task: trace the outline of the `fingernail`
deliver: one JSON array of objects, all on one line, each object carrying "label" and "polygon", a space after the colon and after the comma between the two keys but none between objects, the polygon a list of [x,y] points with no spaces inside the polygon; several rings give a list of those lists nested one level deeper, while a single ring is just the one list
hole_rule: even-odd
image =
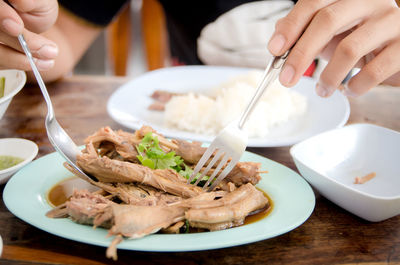
[{"label": "fingernail", "polygon": [[36,62],[35,63],[38,69],[41,70],[48,70],[52,68],[54,66],[55,62],[54,60],[44,60],[38,59],[34,61]]},{"label": "fingernail", "polygon": [[293,79],[295,74],[295,70],[294,69],[291,65],[286,65],[286,63],[283,67],[282,71],[280,75],[280,80],[283,85],[290,85]]},{"label": "fingernail", "polygon": [[319,95],[321,97],[327,97],[331,95],[335,90],[336,89],[325,85],[321,82],[318,82],[316,86],[316,91],[318,96]]},{"label": "fingernail", "polygon": [[340,89],[345,96],[354,97],[360,96],[359,95],[355,93],[351,90],[349,88],[347,85],[348,84],[343,84],[345,85],[341,85]]},{"label": "fingernail", "polygon": [[272,54],[276,55],[280,54],[280,53],[283,48],[285,44],[286,40],[284,36],[280,34],[277,34],[272,37],[268,45],[268,48]]},{"label": "fingernail", "polygon": [[46,45],[48,44],[44,45],[37,51],[37,54],[41,57],[42,57],[46,58],[51,59],[56,57],[58,53],[58,49],[57,47],[52,45]]},{"label": "fingernail", "polygon": [[2,25],[6,31],[7,31],[12,34],[16,36],[17,35],[22,32],[23,28],[23,25],[19,24],[21,23],[18,23],[12,19],[8,18],[7,18],[2,21]]},{"label": "fingernail", "polygon": [[317,83],[316,87],[316,91],[317,95],[319,95],[321,97],[326,97],[328,93],[327,88],[323,85],[321,83]]}]

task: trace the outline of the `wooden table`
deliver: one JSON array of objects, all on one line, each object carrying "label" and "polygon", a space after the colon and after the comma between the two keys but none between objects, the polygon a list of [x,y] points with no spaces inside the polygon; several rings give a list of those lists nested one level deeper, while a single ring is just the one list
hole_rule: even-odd
[{"label": "wooden table", "polygon": [[[370,223],[351,214],[322,197],[317,196],[316,207],[310,218],[302,225],[289,233],[270,239],[246,245],[224,249],[196,252],[165,253],[129,251],[118,250],[118,263],[125,264],[370,264],[400,264],[400,215],[379,223]],[[85,244],[61,238],[40,230],[17,218],[0,202],[0,233],[4,242],[4,249],[0,264],[101,264],[114,262],[105,258],[105,248]],[[108,125],[116,129],[123,128],[112,120],[106,113],[106,102],[115,89],[124,83],[127,79],[110,77],[74,76],[48,86],[58,120],[77,143],[82,144],[85,137],[103,126]],[[54,151],[48,140],[44,126],[44,118],[46,114],[46,106],[37,86],[27,86],[13,100],[5,116],[0,122],[0,138],[9,137],[22,137],[36,142],[40,146],[39,157]],[[376,124],[400,131],[400,88],[379,87],[359,99],[351,100],[351,114],[349,123],[364,122]],[[250,151],[263,155],[297,171],[286,147],[282,148],[250,148]]]}]

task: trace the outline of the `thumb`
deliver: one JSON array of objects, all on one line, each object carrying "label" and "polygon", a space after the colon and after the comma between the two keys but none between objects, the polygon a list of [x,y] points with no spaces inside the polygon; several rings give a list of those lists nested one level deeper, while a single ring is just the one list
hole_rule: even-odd
[{"label": "thumb", "polygon": [[22,20],[15,10],[14,10],[12,6],[3,1],[0,1],[0,24],[1,30],[7,34],[15,37],[22,33],[24,26],[24,24]]}]

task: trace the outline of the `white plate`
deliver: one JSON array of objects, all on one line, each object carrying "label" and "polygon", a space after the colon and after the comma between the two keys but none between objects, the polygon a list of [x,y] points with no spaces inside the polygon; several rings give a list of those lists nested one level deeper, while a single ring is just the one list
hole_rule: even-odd
[{"label": "white plate", "polygon": [[[221,83],[234,76],[248,72],[255,69],[228,67],[202,66],[179,66],[152,71],[128,82],[115,91],[108,101],[107,110],[112,119],[124,126],[135,130],[146,124],[168,137],[194,140],[202,142],[211,142],[214,137],[164,127],[162,112],[148,110],[148,106],[154,101],[150,96],[155,90],[165,90],[173,92],[202,92]],[[253,147],[265,147],[288,146],[322,132],[343,126],[347,122],[350,112],[350,107],[347,98],[337,91],[330,98],[321,98],[315,94],[315,80],[303,77],[293,89],[308,98],[308,108],[305,114],[282,125],[272,129],[267,138],[250,138],[248,146]]]},{"label": "white plate", "polygon": [[[117,246],[122,249],[146,251],[193,251],[236,246],[274,237],[293,230],[307,220],[315,207],[315,196],[310,186],[301,176],[292,170],[276,162],[252,153],[247,152],[242,156],[243,161],[261,162],[261,171],[268,170],[268,174],[264,175],[257,187],[266,192],[273,201],[273,208],[269,215],[259,221],[246,225],[222,231],[187,234],[154,234],[135,240],[126,240]],[[107,237],[107,230],[100,228],[94,229],[90,226],[82,225],[75,223],[69,219],[52,219],[44,216],[51,208],[46,198],[47,193],[54,185],[72,175],[62,165],[64,159],[57,153],[52,153],[36,160],[15,174],[8,182],[3,192],[3,200],[6,206],[14,215],[28,223],[50,233],[76,241],[107,247],[113,238]]]}]

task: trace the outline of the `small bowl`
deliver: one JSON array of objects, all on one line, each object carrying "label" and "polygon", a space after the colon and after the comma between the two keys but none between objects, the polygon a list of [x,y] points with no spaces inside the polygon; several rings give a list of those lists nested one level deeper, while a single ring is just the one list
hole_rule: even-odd
[{"label": "small bowl", "polygon": [[23,161],[12,167],[6,169],[0,170],[0,184],[5,183],[14,173],[33,160],[36,156],[38,152],[38,146],[33,142],[29,140],[18,138],[4,138],[0,140],[0,155],[5,155],[19,157],[23,159]]},{"label": "small bowl", "polygon": [[9,70],[0,70],[0,77],[5,77],[5,92],[4,96],[0,98],[0,119],[2,118],[10,103],[12,99],[24,86],[26,82],[26,75],[24,71],[16,70],[11,70],[13,69]]},{"label": "small bowl", "polygon": [[[368,221],[375,222],[381,221],[400,214],[400,133],[389,129],[369,124],[354,124],[319,134],[297,144],[290,149],[290,153],[300,173],[320,194],[346,210]],[[376,173],[375,177],[362,184],[355,184],[355,178],[365,176],[371,173]]]}]

